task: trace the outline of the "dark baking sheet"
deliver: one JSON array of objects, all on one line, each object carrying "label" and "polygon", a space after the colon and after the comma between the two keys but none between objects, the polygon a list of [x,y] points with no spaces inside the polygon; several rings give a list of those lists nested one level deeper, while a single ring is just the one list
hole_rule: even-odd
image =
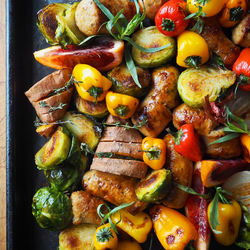
[{"label": "dark baking sheet", "polygon": [[[46,5],[55,2],[69,2],[71,1],[27,0],[22,1],[14,0],[7,0],[7,6],[6,10],[7,18],[7,39],[6,43],[7,47],[7,130],[7,250],[26,250],[30,249],[35,250],[53,250],[57,249],[58,243],[58,233],[39,228],[34,219],[31,212],[31,203],[33,195],[37,189],[47,184],[42,171],[38,171],[34,163],[34,155],[44,142],[42,138],[36,134],[33,124],[35,117],[35,113],[31,105],[26,98],[24,93],[29,87],[52,71],[36,62],[33,57],[33,51],[48,47],[38,30],[36,26],[36,15],[37,11]],[[155,238],[152,249],[162,249]],[[224,249],[224,247],[211,246],[211,249]],[[144,245],[144,249],[149,249],[150,241]],[[230,247],[225,249],[232,249],[234,248]]]}]

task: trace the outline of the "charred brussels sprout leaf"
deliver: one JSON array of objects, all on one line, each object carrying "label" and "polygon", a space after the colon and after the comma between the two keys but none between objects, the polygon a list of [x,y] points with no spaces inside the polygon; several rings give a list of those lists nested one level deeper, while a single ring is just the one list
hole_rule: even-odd
[{"label": "charred brussels sprout leaf", "polygon": [[65,46],[69,44],[79,44],[85,37],[79,30],[76,25],[75,20],[75,13],[78,3],[70,4],[54,3],[47,6],[38,12],[37,21],[37,25],[39,29],[48,43],[55,45],[59,44]]},{"label": "charred brussels sprout leaf", "polygon": [[40,227],[55,231],[56,230],[61,230],[68,226],[72,219],[72,211],[70,199],[69,200],[68,196],[54,189],[48,187],[44,187],[39,189],[36,193],[33,198],[32,209],[32,213]]}]

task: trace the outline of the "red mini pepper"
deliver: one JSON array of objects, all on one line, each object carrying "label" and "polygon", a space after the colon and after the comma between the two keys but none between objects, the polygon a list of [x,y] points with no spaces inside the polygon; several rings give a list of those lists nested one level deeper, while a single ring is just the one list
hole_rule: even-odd
[{"label": "red mini pepper", "polygon": [[198,161],[202,160],[202,154],[200,148],[199,136],[195,133],[194,128],[192,124],[184,124],[179,130],[176,135],[174,139],[175,146],[175,150],[182,155],[193,161]]},{"label": "red mini pepper", "polygon": [[183,20],[186,16],[186,2],[183,0],[171,0],[167,2],[158,10],[158,11],[155,17],[155,23],[158,30],[165,35],[171,37],[176,36],[183,32],[189,24],[189,20]]},{"label": "red mini pepper", "polygon": [[246,48],[242,50],[238,58],[234,64],[233,67],[233,71],[235,71],[238,77],[238,78],[237,84],[239,84],[239,87],[244,90],[250,91],[250,48]]}]

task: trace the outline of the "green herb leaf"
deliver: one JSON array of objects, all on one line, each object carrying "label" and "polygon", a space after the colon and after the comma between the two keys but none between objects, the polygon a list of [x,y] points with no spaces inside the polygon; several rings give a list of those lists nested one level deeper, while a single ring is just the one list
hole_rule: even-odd
[{"label": "green herb leaf", "polygon": [[94,154],[99,158],[112,158],[114,156],[112,152],[99,152]]},{"label": "green herb leaf", "polygon": [[126,116],[129,112],[130,110],[128,106],[126,105],[118,105],[117,108],[114,109],[115,113],[120,117],[122,117]]},{"label": "green herb leaf", "polygon": [[190,194],[200,196],[204,199],[209,199],[210,197],[210,195],[208,194],[202,194],[197,192],[193,189],[190,187],[184,186],[178,183],[174,182],[174,185],[179,189]]},{"label": "green herb leaf", "polygon": [[240,5],[239,7],[231,8],[229,12],[229,16],[231,17],[229,17],[230,21],[240,21],[243,15],[244,15],[244,11]]},{"label": "green herb leaf", "polygon": [[149,160],[159,160],[161,152],[160,148],[156,147],[152,147],[148,150],[139,150],[139,152],[145,152]]},{"label": "green herb leaf", "polygon": [[209,1],[210,0],[195,0],[196,3],[203,6],[207,4]]},{"label": "green herb leaf", "polygon": [[59,102],[58,106],[52,106],[46,103],[46,101],[40,101],[39,103],[40,107],[45,107],[49,108],[48,113],[50,113],[54,111],[64,109],[62,108],[68,104],[60,103]]},{"label": "green herb leaf", "polygon": [[184,60],[184,61],[187,66],[196,68],[197,69],[198,69],[200,64],[201,64],[202,58],[199,56],[190,56],[188,57]]},{"label": "green herb leaf", "polygon": [[65,121],[58,120],[52,123],[42,122],[41,121],[37,116],[34,122],[33,122],[35,127],[38,127],[44,125],[61,125],[69,123],[72,124],[72,121],[69,120]]},{"label": "green herb leaf", "polygon": [[79,43],[79,46],[83,46],[93,39],[97,37],[100,37],[104,35],[93,35],[91,36],[90,36],[84,39],[84,40]]},{"label": "green herb leaf", "polygon": [[214,141],[208,144],[211,145],[221,143],[228,141],[229,141],[240,136],[240,134],[236,133],[232,133],[234,134],[230,134],[223,136],[225,137],[219,138],[220,139]]},{"label": "green herb leaf", "polygon": [[218,208],[219,196],[217,192],[216,192],[214,197],[211,203],[210,216],[209,214],[210,220],[210,224],[213,231],[215,230],[218,234],[218,231],[216,231],[217,225],[220,225],[219,220],[219,213]]},{"label": "green herb leaf", "polygon": [[91,95],[90,96],[94,97],[97,102],[97,98],[103,93],[103,88],[99,87],[91,86],[93,87],[89,88],[87,92]]},{"label": "green herb leaf", "polygon": [[85,143],[83,141],[80,145],[81,153],[82,151],[85,155],[86,157],[87,155],[88,154],[94,154],[93,150]]}]

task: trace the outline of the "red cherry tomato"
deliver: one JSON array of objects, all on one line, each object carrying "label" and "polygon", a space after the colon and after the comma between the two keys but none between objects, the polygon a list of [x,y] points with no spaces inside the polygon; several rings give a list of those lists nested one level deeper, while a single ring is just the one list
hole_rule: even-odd
[{"label": "red cherry tomato", "polygon": [[165,35],[171,37],[176,36],[183,32],[189,24],[189,20],[183,20],[186,16],[186,2],[183,0],[171,0],[167,2],[160,8],[155,17],[155,23],[158,30]]}]

